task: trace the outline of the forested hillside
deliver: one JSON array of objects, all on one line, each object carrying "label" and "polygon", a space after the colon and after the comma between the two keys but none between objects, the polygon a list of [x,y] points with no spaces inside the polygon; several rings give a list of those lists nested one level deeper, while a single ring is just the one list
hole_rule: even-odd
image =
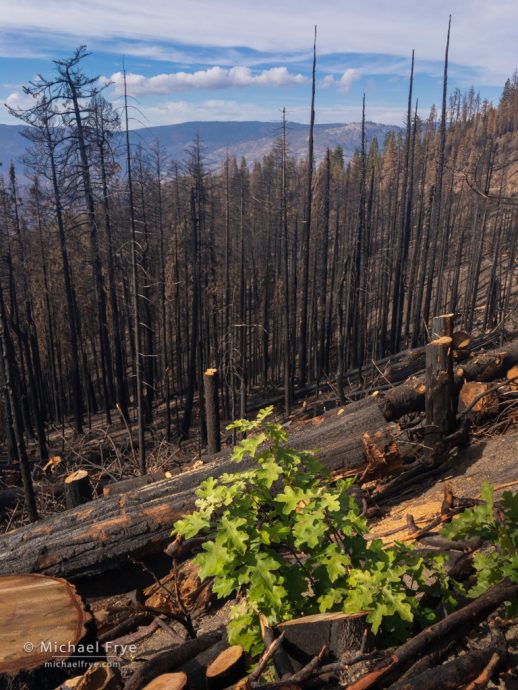
[{"label": "forested hillside", "polygon": [[28,126],[30,186],[22,189],[14,167],[4,173],[1,194],[2,259],[0,307],[4,381],[3,430],[12,453],[19,452],[23,433],[38,438],[42,458],[46,453],[46,425],[82,433],[92,416],[101,411],[108,425],[117,416],[132,418],[140,399],[143,431],[152,428],[158,408],[166,412],[160,432],[167,440],[187,438],[195,419],[204,441],[202,372],[211,366],[221,370],[224,417],[246,416],[249,395],[282,391],[284,410],[288,413],[297,389],[335,379],[337,394],[343,399],[348,372],[392,353],[424,343],[431,316],[447,311],[458,312],[458,322],[469,332],[488,330],[505,321],[508,331],[516,321],[517,244],[516,147],[518,139],[518,79],[507,81],[499,104],[482,103],[473,90],[443,98],[442,112],[420,113],[409,89],[407,128],[366,145],[364,128],[369,106],[364,103],[363,144],[346,165],[340,147],[328,149],[322,162],[313,166],[311,135],[307,161],[297,163],[286,144],[285,126],[270,154],[250,168],[245,160],[228,159],[215,171],[205,166],[203,141],[194,140],[186,160],[167,160],[159,146],[129,146],[124,167],[112,144],[120,138],[121,116],[98,90],[96,79],[83,74],[81,49],[70,60],[57,62],[53,71],[26,87],[36,97],[32,109],[15,112]]},{"label": "forested hillside", "polygon": [[[211,170],[220,167],[228,156],[245,157],[249,167],[269,153],[281,131],[281,121],[271,122],[247,121],[200,121],[161,126],[139,127],[130,130],[130,145],[148,147],[158,142],[167,160],[184,160],[188,148],[197,136],[203,143],[204,162]],[[314,124],[315,161],[321,162],[325,157],[327,147],[342,146],[345,160],[349,162],[360,143],[361,127],[358,123],[336,124]],[[0,162],[6,170],[13,161],[19,173],[25,174],[24,160],[28,141],[22,136],[24,125],[0,125]],[[287,121],[287,140],[291,155],[300,161],[307,157],[308,124]],[[399,127],[366,122],[366,138],[369,143],[375,137],[382,141],[389,131],[398,131]],[[124,140],[123,131],[114,136],[113,147],[120,163],[124,161]],[[136,123],[130,119],[130,126]]]}]

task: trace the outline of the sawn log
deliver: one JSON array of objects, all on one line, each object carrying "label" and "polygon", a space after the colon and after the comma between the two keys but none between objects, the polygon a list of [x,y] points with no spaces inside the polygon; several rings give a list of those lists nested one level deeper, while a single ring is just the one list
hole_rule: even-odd
[{"label": "sawn log", "polygon": [[[210,458],[202,467],[182,473],[176,476],[139,487],[125,494],[98,498],[88,503],[44,519],[37,523],[19,528],[0,537],[0,573],[38,572],[62,577],[73,578],[98,573],[127,564],[128,555],[142,557],[161,550],[168,541],[174,521],[194,508],[195,491],[202,481],[211,476],[218,476],[226,472],[238,472],[252,465],[249,459],[238,465],[230,460],[229,449]],[[367,433],[375,439],[381,450],[392,442],[387,423],[380,409],[377,399],[370,397],[309,421],[290,435],[290,444],[297,448],[317,450],[321,461],[330,469],[363,467],[365,463],[363,435]]]}]

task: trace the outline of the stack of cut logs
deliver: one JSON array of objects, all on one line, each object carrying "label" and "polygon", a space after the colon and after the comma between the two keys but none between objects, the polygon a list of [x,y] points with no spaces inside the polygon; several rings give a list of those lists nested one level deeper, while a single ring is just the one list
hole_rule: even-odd
[{"label": "stack of cut logs", "polygon": [[[245,675],[250,664],[240,647],[227,647],[222,630],[204,634],[152,657],[123,686],[119,670],[100,661],[72,680],[64,680],[64,671],[44,666],[48,660],[65,657],[67,661],[96,662],[96,653],[77,654],[76,647],[96,639],[91,615],[72,585],[60,577],[83,583],[88,578],[128,566],[128,558],[143,559],[164,550],[174,521],[194,508],[195,490],[205,478],[246,469],[251,459],[235,466],[226,450],[208,456],[202,466],[167,478],[163,473],[128,479],[105,487],[103,496],[94,498],[88,473],[80,468],[65,480],[66,511],[0,536],[0,652],[0,688],[33,688],[53,690],[63,680],[61,687],[82,690],[189,688],[275,688],[318,687],[318,681],[339,677],[350,665],[371,663],[379,656],[379,666],[348,686],[355,690],[385,686],[385,677],[395,689],[433,687],[414,669],[419,684],[400,679],[425,651],[425,640],[438,639],[436,629],[421,633],[390,655],[370,651],[364,618],[333,614],[285,622],[275,630],[264,625],[265,654],[252,673]],[[315,418],[294,425],[289,442],[296,448],[318,448],[321,461],[331,470],[372,477],[403,473],[400,429],[394,424],[406,415],[425,412],[424,433],[427,466],[458,432],[459,422],[494,413],[499,408],[498,387],[491,382],[506,377],[509,385],[518,387],[518,340],[480,354],[469,353],[470,338],[464,333],[454,331],[452,314],[434,318],[432,339],[427,347],[406,353],[384,372],[390,386]],[[518,592],[518,588],[506,582],[442,621],[445,645],[465,625],[473,625]],[[482,671],[502,649],[502,630],[494,628],[491,633],[496,642],[465,660],[471,674]],[[210,416],[211,448],[217,451],[220,445],[216,370],[206,370],[207,398],[217,406]],[[271,658],[280,680],[272,685],[261,683],[262,672]],[[70,643],[70,649],[41,647],[40,641],[50,639]],[[181,558],[185,544],[174,544],[168,551],[175,558]],[[425,372],[396,385],[402,372]]]}]

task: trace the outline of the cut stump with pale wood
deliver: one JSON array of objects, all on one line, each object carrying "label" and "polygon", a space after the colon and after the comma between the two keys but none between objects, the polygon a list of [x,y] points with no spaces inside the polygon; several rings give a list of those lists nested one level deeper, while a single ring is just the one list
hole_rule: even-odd
[{"label": "cut stump with pale wood", "polygon": [[[70,661],[81,644],[93,643],[93,620],[72,584],[63,579],[35,574],[0,576],[0,687],[19,690],[34,688],[41,690],[53,689],[66,678],[77,674],[77,668],[67,671],[66,665],[54,663]],[[82,658],[85,654],[78,653]]]},{"label": "cut stump with pale wood", "polygon": [[66,507],[70,509],[88,502],[92,500],[93,496],[93,492],[90,478],[86,470],[79,469],[66,477],[64,483],[64,488]]}]

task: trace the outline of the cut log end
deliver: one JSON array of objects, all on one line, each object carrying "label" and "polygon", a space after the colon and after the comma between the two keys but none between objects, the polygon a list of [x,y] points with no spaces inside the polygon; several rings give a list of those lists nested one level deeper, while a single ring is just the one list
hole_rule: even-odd
[{"label": "cut log end", "polygon": [[431,341],[430,340],[429,347],[433,347],[442,348],[452,344],[453,340],[452,337],[448,336],[443,336]]},{"label": "cut log end", "polygon": [[491,389],[491,385],[487,383],[473,382],[465,382],[462,387],[459,394],[459,412],[467,410],[473,415],[480,417],[488,416],[498,412],[499,400],[497,392]]},{"label": "cut log end", "polygon": [[[60,645],[75,646],[87,633],[86,624],[90,622],[91,616],[85,609],[74,587],[65,580],[36,574],[0,577],[0,632],[2,642],[0,646],[0,673],[15,675],[19,672],[35,669],[54,659],[57,654],[54,647]],[[52,647],[47,651],[48,645],[42,645],[50,639]]]},{"label": "cut log end", "polygon": [[188,676],[183,672],[178,672],[176,673],[168,673],[160,675],[144,687],[143,690],[186,690],[188,687]]},{"label": "cut log end", "polygon": [[91,642],[92,621],[73,585],[63,579],[33,574],[0,577],[0,687],[33,687],[43,690],[54,688],[69,675],[61,664],[51,663],[58,660],[62,662],[73,658],[74,650]]},{"label": "cut log end", "polygon": [[65,479],[65,484],[71,484],[71,483],[83,480],[88,477],[88,472],[85,470],[78,470],[68,475]]},{"label": "cut log end", "polygon": [[219,654],[217,658],[208,666],[206,673],[207,690],[222,690],[236,683],[246,675],[246,671],[244,651],[240,644],[229,647]]},{"label": "cut log end", "polygon": [[466,349],[471,344],[472,340],[470,336],[466,332],[462,331],[457,331],[453,333],[452,339],[453,349],[458,350]]},{"label": "cut log end", "polygon": [[513,389],[518,389],[518,365],[516,365],[507,371],[506,377],[510,384]]}]

